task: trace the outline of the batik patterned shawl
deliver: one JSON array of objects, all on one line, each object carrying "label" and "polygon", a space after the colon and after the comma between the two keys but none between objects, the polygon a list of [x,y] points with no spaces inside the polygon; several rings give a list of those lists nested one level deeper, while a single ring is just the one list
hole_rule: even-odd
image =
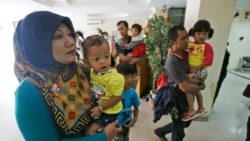
[{"label": "batik patterned shawl", "polygon": [[68,65],[64,65],[57,62],[52,55],[51,43],[54,32],[61,22],[65,24],[75,33],[71,22],[68,18],[45,11],[38,11],[27,15],[24,19],[19,21],[14,36],[14,43],[15,63],[14,68],[15,74],[19,81],[23,80],[28,76],[33,78],[38,82],[41,92],[51,111],[55,118],[55,122],[57,123],[60,133],[64,136],[76,134],[84,131],[92,119],[89,113],[90,108],[96,105],[96,102],[92,100],[92,92],[89,83],[89,69],[82,64],[74,62]]}]

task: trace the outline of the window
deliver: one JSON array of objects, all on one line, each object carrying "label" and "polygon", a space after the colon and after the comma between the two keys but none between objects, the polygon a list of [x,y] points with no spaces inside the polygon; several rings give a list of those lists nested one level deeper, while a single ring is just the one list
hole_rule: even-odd
[{"label": "window", "polygon": [[175,25],[184,25],[185,13],[186,8],[170,8],[168,11],[168,17],[171,23]]}]

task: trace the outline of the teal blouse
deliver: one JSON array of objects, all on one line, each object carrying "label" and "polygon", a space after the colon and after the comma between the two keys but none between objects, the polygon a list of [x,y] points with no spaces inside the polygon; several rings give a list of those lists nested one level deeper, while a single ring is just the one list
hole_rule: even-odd
[{"label": "teal blouse", "polygon": [[54,120],[53,115],[50,111],[50,110],[45,100],[40,91],[33,83],[28,80],[23,80],[20,84],[15,93],[15,110],[16,120],[19,128],[23,136],[26,141],[96,141],[100,140],[105,141],[107,140],[106,134],[103,132],[89,136],[85,137],[82,137],[82,134],[76,134],[76,135],[65,138],[62,139],[59,134],[56,123]]}]

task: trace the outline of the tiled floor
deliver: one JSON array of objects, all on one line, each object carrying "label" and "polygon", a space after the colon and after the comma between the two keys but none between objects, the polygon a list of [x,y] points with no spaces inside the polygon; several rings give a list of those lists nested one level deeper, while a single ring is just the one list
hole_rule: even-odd
[{"label": "tiled floor", "polygon": [[[250,80],[240,77],[231,73],[229,73],[223,84],[219,96],[215,105],[209,116],[209,120],[206,122],[200,122],[196,121],[192,122],[191,126],[185,130],[186,134],[184,141],[244,141],[246,134],[246,125],[247,119],[250,114],[248,108],[250,105],[250,99],[245,98],[241,94],[247,83],[250,83]],[[14,111],[14,91],[18,83],[14,76],[13,69],[13,60],[10,56],[10,58],[0,59],[0,63],[1,67],[0,72],[1,76],[0,85],[0,126],[1,124],[0,133],[0,141],[24,141],[16,125]],[[148,102],[141,100],[140,112],[138,121],[132,129],[131,127],[130,138],[131,141],[160,141],[158,137],[154,135],[153,130],[158,127],[166,123],[170,122],[170,116],[164,116],[159,122],[155,123],[152,122],[153,114],[151,110],[149,110]],[[171,135],[165,136],[170,140]],[[250,74],[248,75],[250,79]]]},{"label": "tiled floor", "polygon": [[[249,113],[248,107],[250,106],[250,100],[242,96],[242,92],[248,83],[250,83],[250,80],[243,78],[229,72],[221,88],[220,93],[212,110],[209,117],[208,121],[193,121],[190,127],[185,130],[186,136],[184,141],[244,141],[246,134],[246,124]],[[171,121],[169,116],[166,116],[158,122],[156,124],[152,122],[153,116],[153,112],[149,110],[148,103],[142,100],[139,117],[138,121],[131,131],[131,141],[160,141],[158,137],[154,135],[153,130],[158,127],[163,125]],[[241,75],[250,78],[250,74],[243,74]],[[170,140],[172,135],[165,136]]]}]

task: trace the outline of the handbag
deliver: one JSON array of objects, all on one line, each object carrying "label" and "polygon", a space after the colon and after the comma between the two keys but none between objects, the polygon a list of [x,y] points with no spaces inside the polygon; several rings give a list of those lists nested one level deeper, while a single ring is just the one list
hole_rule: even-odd
[{"label": "handbag", "polygon": [[243,96],[248,97],[246,98],[250,98],[250,84],[248,84],[243,92]]}]

